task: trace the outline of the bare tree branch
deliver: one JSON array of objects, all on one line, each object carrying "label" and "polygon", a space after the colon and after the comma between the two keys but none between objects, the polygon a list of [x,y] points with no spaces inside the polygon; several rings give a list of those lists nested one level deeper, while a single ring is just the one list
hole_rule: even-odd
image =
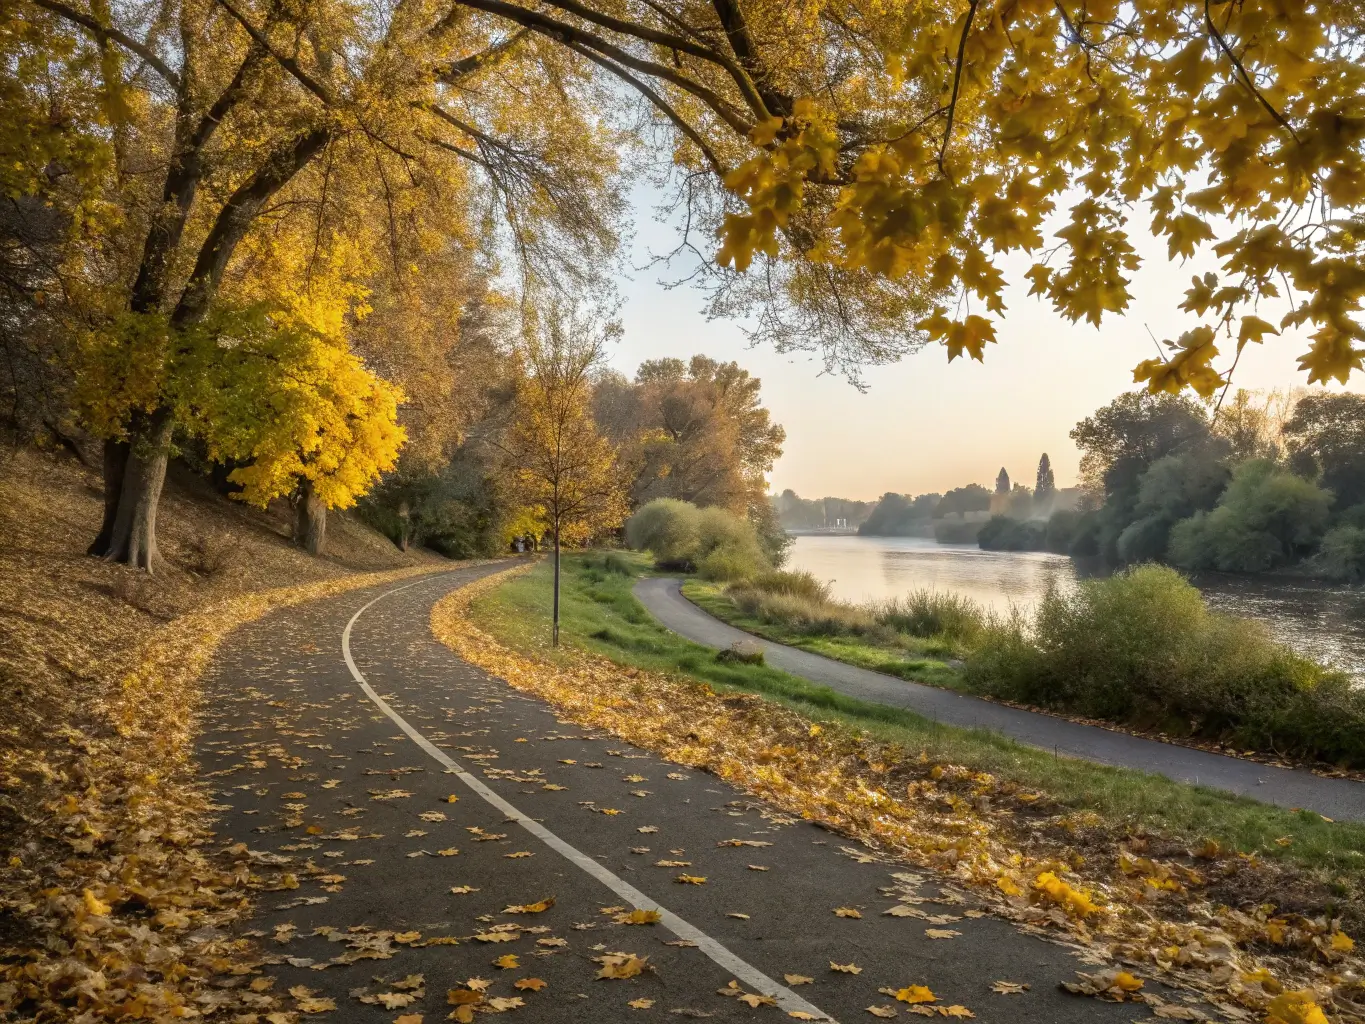
[{"label": "bare tree branch", "polygon": [[150,48],[111,26],[102,25],[94,18],[55,0],[32,0],[36,5],[87,29],[98,39],[116,42],[142,59],[178,91],[183,88],[181,76],[164,63]]},{"label": "bare tree branch", "polygon": [[217,0],[239,23],[257,45],[261,46],[283,68],[327,107],[335,106],[335,101],[329,90],[302,69],[296,60],[277,51],[263,32],[258,29],[227,0]]},{"label": "bare tree branch", "polygon": [[545,0],[549,5],[621,34],[630,36],[708,61],[721,67],[729,73],[757,118],[766,119],[771,114],[746,71],[727,56],[710,47],[670,33],[658,31],[639,24],[598,13],[577,0]]},{"label": "bare tree branch", "polygon": [[970,31],[979,0],[970,0],[961,38],[959,44],[955,65],[952,90],[947,112],[947,120],[938,160],[938,170],[946,176],[947,172],[944,167],[946,152],[952,136],[956,105],[958,100],[961,76],[963,67],[967,38]]},{"label": "bare tree branch", "polygon": [[679,129],[701,152],[716,174],[723,177],[725,173],[719,159],[697,131],[661,96],[647,84],[605,58],[585,48],[573,43],[567,43],[569,47],[629,84],[643,95]]},{"label": "bare tree branch", "polygon": [[503,17],[563,43],[578,42],[633,70],[671,82],[700,99],[736,133],[747,137],[751,126],[737,108],[713,91],[665,65],[639,58],[591,33],[545,15],[499,0],[455,0],[461,5]]}]

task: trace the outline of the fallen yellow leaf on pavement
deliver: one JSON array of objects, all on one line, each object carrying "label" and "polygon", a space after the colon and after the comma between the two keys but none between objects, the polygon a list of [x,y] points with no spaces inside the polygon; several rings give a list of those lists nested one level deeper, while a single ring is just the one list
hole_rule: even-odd
[{"label": "fallen yellow leaf on pavement", "polygon": [[708,879],[704,876],[696,876],[685,874],[679,874],[674,880],[679,883],[698,885],[704,884]]},{"label": "fallen yellow leaf on pavement", "polygon": [[861,919],[862,916],[859,910],[849,907],[840,907],[834,909],[833,913],[837,916],[844,918]]},{"label": "fallen yellow leaf on pavement", "polygon": [[796,985],[809,984],[813,983],[813,978],[797,974],[784,974],[783,977],[785,982],[789,985]]},{"label": "fallen yellow leaf on pavement", "polygon": [[510,905],[504,908],[503,914],[537,914],[547,910],[555,905],[555,898],[551,896],[531,904],[521,905]]},{"label": "fallen yellow leaf on pavement", "polygon": [[106,916],[110,914],[112,910],[111,906],[97,898],[89,888],[83,891],[83,899],[85,907],[88,913],[94,916]]},{"label": "fallen yellow leaf on pavement", "polygon": [[649,925],[657,923],[661,920],[661,913],[656,910],[635,909],[630,912],[616,915],[613,920],[617,923],[627,925]]},{"label": "fallen yellow leaf on pavement", "polygon": [[890,995],[899,1001],[909,1004],[917,1004],[938,1002],[937,998],[927,986],[919,985],[912,985],[897,990],[886,988],[878,990],[883,994]]},{"label": "fallen yellow leaf on pavement", "polygon": [[517,954],[510,953],[502,956],[492,961],[493,965],[502,969],[514,969],[520,966]]},{"label": "fallen yellow leaf on pavement", "polygon": [[863,969],[857,966],[853,963],[842,965],[830,960],[830,969],[837,972],[856,974],[861,974]]},{"label": "fallen yellow leaf on pavement", "polygon": [[548,983],[542,979],[534,977],[530,977],[514,980],[513,987],[519,990],[538,992],[547,986]]},{"label": "fallen yellow leaf on pavement", "polygon": [[654,1004],[655,1000],[646,998],[641,998],[629,1001],[627,1005],[635,1009],[650,1009]]},{"label": "fallen yellow leaf on pavement", "polygon": [[595,959],[603,965],[597,976],[598,979],[608,979],[619,980],[639,976],[647,965],[648,957],[639,957],[633,954],[617,953],[608,955]]}]

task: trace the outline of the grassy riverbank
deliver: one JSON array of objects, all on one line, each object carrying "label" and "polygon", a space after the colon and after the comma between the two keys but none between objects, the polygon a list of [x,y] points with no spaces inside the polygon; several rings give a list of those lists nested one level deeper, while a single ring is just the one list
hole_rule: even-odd
[{"label": "grassy riverbank", "polygon": [[960,639],[942,635],[919,637],[889,629],[879,629],[872,615],[854,607],[833,602],[758,602],[737,600],[735,590],[726,585],[689,578],[683,585],[684,596],[715,617],[756,636],[900,678],[956,689],[962,687],[961,658],[966,652]]},{"label": "grassy riverbank", "polygon": [[[1314,878],[1314,885],[1357,907],[1365,897],[1365,825],[1331,823],[1311,812],[1293,812],[1142,773],[1056,757],[986,732],[940,726],[908,711],[858,701],[766,666],[718,661],[714,652],[662,629],[630,592],[638,576],[651,571],[643,556],[614,553],[567,556],[562,599],[562,648],[553,651],[547,643],[550,600],[549,566],[544,565],[483,595],[472,608],[476,623],[513,649],[567,665],[579,649],[604,656],[617,664],[679,675],[717,688],[752,692],[791,708],[814,722],[837,723],[904,750],[908,755],[991,773],[1042,794],[1054,813],[1069,819],[1079,838],[1088,829],[1100,829],[1111,841],[1139,839],[1145,832],[1195,846],[1211,838],[1223,847],[1258,856]],[[1255,898],[1281,902],[1285,897],[1266,892]]]},{"label": "grassy riverbank", "polygon": [[1047,593],[1032,616],[992,616],[957,596],[919,591],[899,600],[854,605],[832,599],[826,586],[806,572],[771,572],[725,586],[688,579],[683,593],[713,616],[761,637],[888,674],[1088,720],[1106,721],[1154,734],[1192,740],[1207,748],[1358,769],[1365,766],[1365,697],[1345,675],[1300,656],[1272,638],[1264,623],[1211,612],[1198,590],[1171,568],[1147,565],[1101,580],[1084,581],[1072,591]]}]

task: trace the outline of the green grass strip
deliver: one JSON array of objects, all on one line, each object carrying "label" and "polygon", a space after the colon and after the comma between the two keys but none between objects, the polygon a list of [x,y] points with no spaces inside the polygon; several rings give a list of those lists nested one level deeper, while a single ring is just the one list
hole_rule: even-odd
[{"label": "green grass strip", "polygon": [[[1365,882],[1365,824],[1329,822],[1316,813],[1283,809],[1211,789],[1174,782],[1161,776],[1062,757],[1019,744],[995,732],[940,725],[908,710],[858,700],[768,666],[717,661],[715,652],[665,630],[631,593],[638,577],[652,574],[647,558],[613,551],[609,569],[600,553],[573,554],[564,558],[560,650],[548,646],[552,580],[547,562],[476,600],[472,610],[476,623],[513,649],[567,665],[578,648],[636,668],[684,675],[719,689],[755,692],[821,722],[835,721],[928,758],[986,771],[1041,791],[1069,809],[1097,812],[1111,827],[1151,830],[1194,844],[1211,837],[1220,844],[1307,870],[1346,897]],[[1288,835],[1289,845],[1276,843]]]}]

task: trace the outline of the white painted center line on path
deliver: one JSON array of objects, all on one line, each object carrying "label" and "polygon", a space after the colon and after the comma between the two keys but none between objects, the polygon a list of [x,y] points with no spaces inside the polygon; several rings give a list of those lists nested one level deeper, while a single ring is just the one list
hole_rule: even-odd
[{"label": "white painted center line on path", "polygon": [[662,925],[679,938],[692,942],[711,959],[751,989],[774,997],[779,1007],[786,1011],[809,1014],[815,1019],[829,1021],[833,1018],[789,989],[778,984],[758,969],[732,952],[718,941],[659,904],[522,812],[464,769],[411,725],[374,691],[356,665],[350,647],[352,629],[365,611],[387,596],[431,580],[426,579],[395,588],[371,600],[355,612],[343,630],[341,645],[345,663],[367,697],[425,752],[456,776],[476,794],[558,853],[596,879],[636,909],[659,911]]}]

